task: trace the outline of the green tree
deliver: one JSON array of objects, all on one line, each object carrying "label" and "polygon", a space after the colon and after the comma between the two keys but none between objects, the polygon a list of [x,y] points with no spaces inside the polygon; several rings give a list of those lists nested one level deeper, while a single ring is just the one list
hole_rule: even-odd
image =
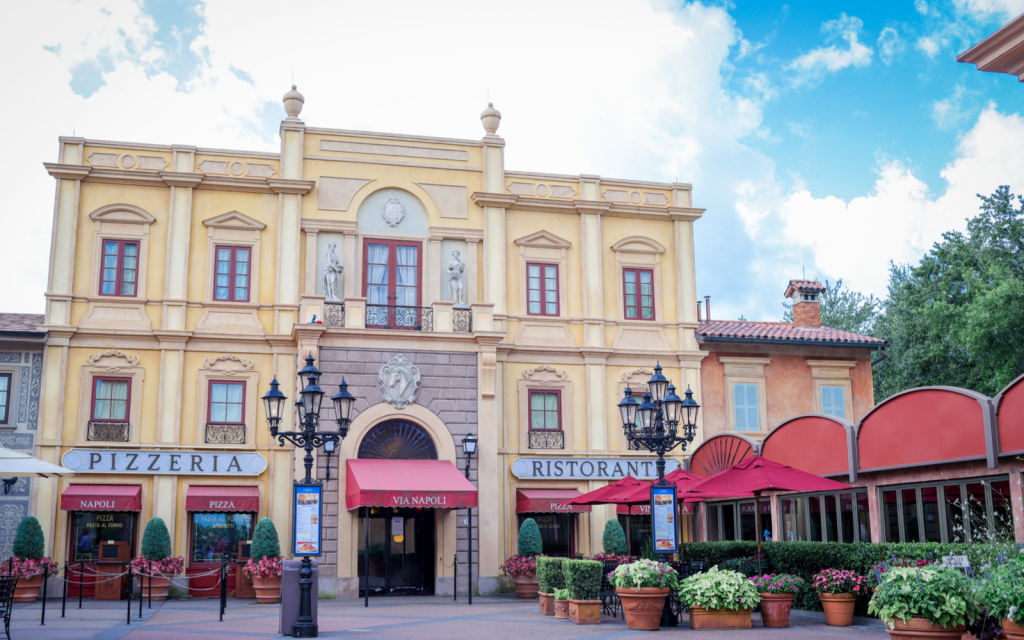
[{"label": "green tree", "polygon": [[17,528],[12,548],[12,554],[15,558],[41,560],[45,551],[45,545],[44,534],[36,517],[28,516],[22,519]]},{"label": "green tree", "polygon": [[264,557],[271,558],[281,557],[278,533],[274,524],[270,518],[264,517],[258,521],[253,534],[252,545],[250,551],[251,557],[255,560],[260,560]]},{"label": "green tree", "polygon": [[[865,335],[873,335],[874,326],[881,307],[881,301],[872,295],[866,296],[862,293],[845,288],[841,278],[833,284],[825,280],[825,290],[819,297],[822,326]],[[792,303],[785,302],[784,309],[783,322],[793,322]]]},{"label": "green tree", "polygon": [[527,518],[523,522],[520,528],[518,538],[518,547],[519,555],[524,556],[536,556],[542,554],[542,542],[539,528],[536,522],[533,518]]},{"label": "green tree", "polygon": [[878,400],[908,388],[930,385],[962,386],[992,396],[1024,371],[1024,198],[1010,193],[1008,186],[1001,186],[989,197],[981,196],[980,214],[968,221],[966,232],[947,231],[917,266],[891,264],[888,296],[883,313],[877,320],[874,335],[888,340],[887,359],[874,368],[875,394]]},{"label": "green tree", "polygon": [[147,522],[142,540],[141,553],[142,557],[154,561],[163,560],[171,556],[171,544],[169,534],[166,526],[163,520],[159,517],[153,517]]},{"label": "green tree", "polygon": [[626,555],[628,552],[625,535],[622,527],[617,518],[606,520],[602,541],[603,549],[605,553],[620,555]]}]

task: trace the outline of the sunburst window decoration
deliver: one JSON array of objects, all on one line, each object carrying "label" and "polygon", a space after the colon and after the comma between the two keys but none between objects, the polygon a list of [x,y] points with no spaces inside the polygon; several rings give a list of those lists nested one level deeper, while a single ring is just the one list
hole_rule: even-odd
[{"label": "sunburst window decoration", "polygon": [[428,434],[419,426],[411,422],[403,420],[391,420],[378,425],[369,431],[359,447],[358,458],[363,459],[437,459],[436,447]]}]

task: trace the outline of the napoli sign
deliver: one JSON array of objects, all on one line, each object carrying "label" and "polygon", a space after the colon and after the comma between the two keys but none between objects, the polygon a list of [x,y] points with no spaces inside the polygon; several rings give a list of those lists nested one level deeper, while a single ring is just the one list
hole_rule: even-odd
[{"label": "napoli sign", "polygon": [[257,476],[267,469],[267,460],[260,453],[240,452],[187,452],[152,450],[134,450],[72,449],[62,456],[62,465],[78,473],[206,475],[237,476]]},{"label": "napoli sign", "polygon": [[[629,476],[640,479],[652,479],[657,477],[656,459],[650,458],[530,458],[517,458],[511,465],[511,472],[519,479],[569,479],[616,480]],[[679,468],[679,460],[666,459],[666,474]]]}]

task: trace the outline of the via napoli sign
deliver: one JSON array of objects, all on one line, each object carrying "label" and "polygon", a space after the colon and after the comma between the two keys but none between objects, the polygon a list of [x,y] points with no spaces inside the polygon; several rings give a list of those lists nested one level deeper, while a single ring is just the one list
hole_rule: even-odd
[{"label": "via napoli sign", "polygon": [[[640,479],[652,479],[657,477],[656,460],[652,458],[558,458],[553,457],[535,458],[517,458],[512,464],[511,471],[519,479],[576,479],[599,480],[616,480],[629,476]],[[666,473],[679,469],[679,460],[666,459]]]},{"label": "via napoli sign", "polygon": [[185,475],[255,476],[261,474],[268,466],[267,460],[260,453],[222,451],[218,452],[188,452],[153,450],[134,450],[72,449],[62,456],[62,465],[78,473]]}]

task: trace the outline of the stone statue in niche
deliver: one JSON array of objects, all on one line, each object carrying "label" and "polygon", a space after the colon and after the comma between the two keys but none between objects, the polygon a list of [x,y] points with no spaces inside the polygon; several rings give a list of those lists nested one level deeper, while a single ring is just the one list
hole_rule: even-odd
[{"label": "stone statue in niche", "polygon": [[464,278],[465,264],[460,259],[460,251],[453,251],[451,260],[448,266],[449,280],[448,284],[450,301],[454,302],[454,306],[459,307],[466,307]]},{"label": "stone statue in niche", "polygon": [[337,243],[330,243],[327,255],[327,263],[325,267],[322,282],[325,298],[325,302],[334,302],[338,303],[342,302],[341,293],[341,283],[344,267],[340,262],[335,253]]},{"label": "stone statue in niche", "polygon": [[413,403],[421,383],[421,376],[418,368],[414,365],[403,355],[399,354],[394,357],[378,372],[378,387],[383,401],[394,405],[396,409],[403,409],[405,405]]}]

